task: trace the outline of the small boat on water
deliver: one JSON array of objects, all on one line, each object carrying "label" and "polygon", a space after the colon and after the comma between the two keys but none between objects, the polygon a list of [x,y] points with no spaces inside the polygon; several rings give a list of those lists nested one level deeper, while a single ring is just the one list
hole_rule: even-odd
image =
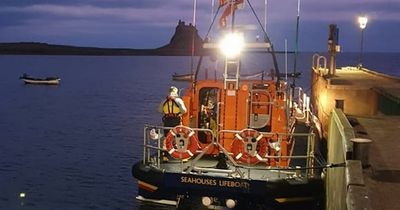
[{"label": "small boat on water", "polygon": [[177,81],[193,81],[194,77],[194,74],[190,73],[186,74],[182,74],[174,73],[172,76],[172,80]]},{"label": "small boat on water", "polygon": [[[188,110],[182,117],[181,125],[170,127],[161,126],[157,123],[145,125],[143,131],[143,159],[133,164],[132,175],[138,182],[138,200],[177,206],[182,209],[196,209],[200,206],[211,209],[323,209],[324,187],[321,172],[325,165],[318,149],[319,124],[309,105],[310,99],[300,87],[296,87],[281,79],[273,46],[264,29],[265,43],[237,43],[245,41],[233,24],[233,20],[230,29],[224,30],[225,39],[221,38],[222,42],[233,41],[224,45],[230,49],[225,49],[225,65],[217,71],[223,72],[221,78],[198,80],[196,74],[189,74],[189,78],[195,80],[186,89],[182,99]],[[246,47],[246,52],[263,49],[267,58],[272,59],[275,78],[263,78],[264,72],[253,77],[242,77],[240,73],[242,65],[240,51],[236,47]],[[229,6],[223,14],[224,19],[229,12],[235,13],[236,3],[241,1],[229,1]],[[224,46],[210,43],[206,43],[204,47]]]},{"label": "small boat on water", "polygon": [[23,80],[25,84],[33,84],[50,85],[57,85],[59,84],[61,79],[59,77],[55,77],[37,78],[33,77],[25,73],[19,78],[19,79]]}]

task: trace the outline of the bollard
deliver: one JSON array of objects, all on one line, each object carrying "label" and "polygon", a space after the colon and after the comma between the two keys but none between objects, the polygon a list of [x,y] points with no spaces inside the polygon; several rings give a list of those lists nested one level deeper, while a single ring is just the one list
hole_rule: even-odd
[{"label": "bollard", "polygon": [[361,138],[353,138],[352,137],[351,142],[353,142],[353,159],[356,160],[360,160],[363,168],[366,168],[370,166],[369,161],[369,148],[371,144],[372,140],[371,139]]}]

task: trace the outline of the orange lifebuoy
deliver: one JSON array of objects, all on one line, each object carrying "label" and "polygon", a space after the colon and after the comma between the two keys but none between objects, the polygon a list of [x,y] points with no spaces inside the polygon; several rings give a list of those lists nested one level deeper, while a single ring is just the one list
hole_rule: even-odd
[{"label": "orange lifebuoy", "polygon": [[232,148],[231,150],[233,154],[235,159],[241,161],[239,162],[246,163],[255,164],[261,161],[263,156],[265,156],[267,151],[267,142],[261,133],[253,129],[244,129],[235,135],[235,138],[232,143]]},{"label": "orange lifebuoy", "polygon": [[186,159],[192,157],[195,153],[198,147],[198,141],[194,131],[188,127],[184,126],[177,126],[172,129],[169,132],[166,138],[166,148],[168,152],[173,158],[178,159]]}]

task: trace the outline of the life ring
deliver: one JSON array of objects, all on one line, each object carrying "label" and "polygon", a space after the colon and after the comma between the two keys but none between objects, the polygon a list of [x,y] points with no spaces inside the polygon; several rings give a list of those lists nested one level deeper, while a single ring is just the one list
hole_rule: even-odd
[{"label": "life ring", "polygon": [[233,154],[235,159],[241,161],[239,162],[246,163],[255,164],[261,161],[264,156],[266,155],[267,151],[267,142],[261,133],[253,129],[244,129],[235,135],[235,137],[232,143],[232,148],[231,150]]},{"label": "life ring", "polygon": [[194,131],[188,127],[184,126],[177,126],[172,129],[169,132],[166,138],[166,148],[168,152],[173,158],[178,159],[187,159],[193,157],[198,147],[198,141]]}]

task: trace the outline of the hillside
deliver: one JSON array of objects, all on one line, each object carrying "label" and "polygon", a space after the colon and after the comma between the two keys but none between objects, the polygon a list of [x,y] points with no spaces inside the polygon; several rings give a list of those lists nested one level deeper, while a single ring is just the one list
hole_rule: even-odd
[{"label": "hillside", "polygon": [[143,49],[121,48],[108,48],[88,47],[84,47],[65,45],[50,44],[46,43],[30,42],[0,43],[0,54],[13,54],[36,55],[108,55],[106,56],[115,55],[170,55],[192,55],[192,46],[194,46],[194,55],[205,53],[202,48],[203,41],[198,34],[196,28],[190,24],[186,25],[183,21],[179,20],[178,24],[176,27],[175,32],[169,43],[161,47],[154,49]]}]

